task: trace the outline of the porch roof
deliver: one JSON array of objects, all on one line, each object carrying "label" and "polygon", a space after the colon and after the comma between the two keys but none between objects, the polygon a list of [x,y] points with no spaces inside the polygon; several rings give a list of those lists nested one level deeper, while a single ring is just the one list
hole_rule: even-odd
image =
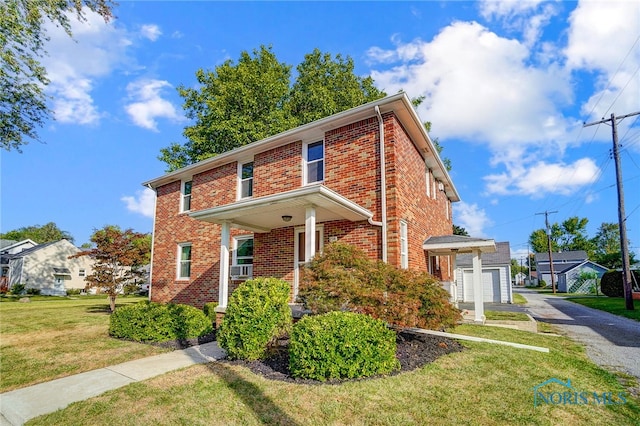
[{"label": "porch roof", "polygon": [[[227,222],[233,227],[259,233],[269,232],[273,229],[291,226],[300,226],[305,224],[307,206],[315,208],[317,222],[346,219],[352,221],[368,220],[374,216],[371,212],[321,184],[302,187],[294,190],[263,197],[243,199],[234,203],[189,213],[195,219],[220,224]],[[284,221],[290,215],[290,220]]]},{"label": "porch roof", "polygon": [[470,253],[479,250],[483,253],[491,253],[496,252],[496,244],[494,239],[485,239],[454,235],[446,235],[444,236],[434,236],[427,238],[423,244],[423,249],[428,251],[432,255],[439,255],[443,256],[461,253]]}]

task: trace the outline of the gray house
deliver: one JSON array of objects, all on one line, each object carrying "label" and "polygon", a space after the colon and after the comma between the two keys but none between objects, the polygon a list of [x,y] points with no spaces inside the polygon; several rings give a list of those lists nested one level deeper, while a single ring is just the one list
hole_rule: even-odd
[{"label": "gray house", "polygon": [[[510,247],[509,242],[495,242],[496,252],[482,254],[482,287],[483,291],[482,300],[485,302],[502,303],[512,303],[511,270],[511,264]],[[458,302],[473,302],[475,298],[473,287],[472,255],[468,254],[459,254],[456,258],[456,279],[458,286]]]},{"label": "gray house", "polygon": [[[581,279],[585,273],[597,275],[598,280],[609,269],[588,259],[588,254],[584,251],[568,251],[566,252],[552,253],[553,266],[556,285],[559,292],[576,293],[589,293],[595,283]],[[535,258],[537,271],[539,278],[545,281],[547,285],[551,285],[551,270],[548,253],[536,253]]]}]

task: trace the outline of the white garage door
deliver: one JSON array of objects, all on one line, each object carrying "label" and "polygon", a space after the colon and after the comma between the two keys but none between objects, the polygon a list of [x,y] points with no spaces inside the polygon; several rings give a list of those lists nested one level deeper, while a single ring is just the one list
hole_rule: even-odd
[{"label": "white garage door", "polygon": [[[483,299],[484,302],[491,302],[500,303],[500,277],[499,270],[495,269],[483,269],[482,275]],[[472,271],[464,271],[464,302],[474,302],[473,279],[473,275]]]}]

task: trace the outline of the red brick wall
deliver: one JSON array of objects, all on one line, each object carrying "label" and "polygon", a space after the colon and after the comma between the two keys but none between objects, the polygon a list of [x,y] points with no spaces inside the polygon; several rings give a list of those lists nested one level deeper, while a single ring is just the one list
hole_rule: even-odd
[{"label": "red brick wall", "polygon": [[[205,303],[218,299],[220,237],[220,226],[192,219],[186,214],[179,214],[181,182],[174,182],[158,188],[154,245],[152,300],[160,302],[188,303],[200,307]],[[389,235],[389,262],[399,266],[399,219],[408,221],[409,249],[409,267],[426,270],[427,264],[422,244],[429,235],[451,234],[451,219],[447,218],[444,193],[438,191],[436,200],[426,197],[424,161],[393,114],[385,114],[385,133]],[[325,185],[350,200],[372,211],[376,221],[381,220],[378,123],[377,118],[373,117],[325,133]],[[298,141],[257,154],[254,159],[254,198],[299,188],[302,183],[302,142]],[[254,276],[272,276],[281,278],[293,283],[294,273],[294,227],[286,227],[263,234],[254,234]],[[235,202],[237,187],[237,161],[193,176],[192,210],[196,211]],[[372,259],[381,259],[381,229],[366,222],[333,221],[324,223],[324,244],[332,237],[363,248]],[[176,280],[178,243],[192,242],[192,257],[191,278],[187,280]],[[245,232],[232,230],[232,236]],[[234,282],[229,285],[231,291],[238,283]]]},{"label": "red brick wall", "polygon": [[254,197],[260,197],[288,191],[298,188],[302,185],[302,142],[298,141],[256,155],[254,159]]}]

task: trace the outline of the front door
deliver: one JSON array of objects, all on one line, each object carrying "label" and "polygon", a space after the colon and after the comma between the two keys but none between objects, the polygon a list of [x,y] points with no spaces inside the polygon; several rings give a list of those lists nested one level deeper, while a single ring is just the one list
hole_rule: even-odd
[{"label": "front door", "polygon": [[[305,252],[305,232],[304,228],[295,229],[295,239],[294,244],[295,248],[294,255],[294,302],[297,297],[299,284],[302,275],[303,267],[305,264],[306,253]],[[318,253],[322,250],[323,244],[323,227],[320,225],[316,227],[316,253]]]}]

